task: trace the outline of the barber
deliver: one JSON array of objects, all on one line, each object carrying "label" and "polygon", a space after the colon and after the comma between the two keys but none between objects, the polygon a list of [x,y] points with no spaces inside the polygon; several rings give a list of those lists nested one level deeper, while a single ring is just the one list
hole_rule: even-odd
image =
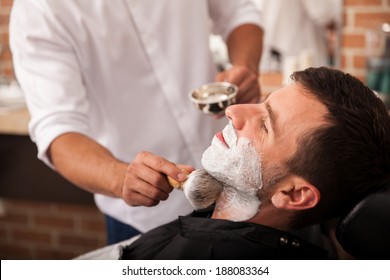
[{"label": "barber", "polygon": [[[256,103],[259,99],[258,68],[262,46],[262,30],[260,26],[260,16],[251,1],[219,0],[187,1],[175,0],[147,1],[104,0],[80,1],[19,0],[14,2],[11,13],[10,36],[16,75],[26,96],[28,108],[31,115],[29,130],[31,138],[38,146],[38,158],[78,187],[95,194],[96,205],[106,216],[109,243],[115,243],[169,221],[193,210],[181,192],[173,192],[166,180],[166,175],[178,180],[185,180],[183,172],[173,163],[185,163],[189,170],[200,167],[200,159],[212,136],[227,123],[222,119],[218,120],[199,114],[187,99],[190,90],[213,80],[224,80],[239,85],[238,103]],[[225,72],[217,73],[209,48],[209,36],[211,32],[221,35],[227,43],[230,61],[233,66]]]}]

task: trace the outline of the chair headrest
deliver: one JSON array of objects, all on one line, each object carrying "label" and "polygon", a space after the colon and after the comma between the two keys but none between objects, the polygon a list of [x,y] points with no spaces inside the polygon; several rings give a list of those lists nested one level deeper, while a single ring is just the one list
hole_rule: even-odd
[{"label": "chair headrest", "polygon": [[373,194],[363,200],[344,216],[340,218],[336,230],[336,238],[345,251],[357,259],[390,259],[390,190]]}]

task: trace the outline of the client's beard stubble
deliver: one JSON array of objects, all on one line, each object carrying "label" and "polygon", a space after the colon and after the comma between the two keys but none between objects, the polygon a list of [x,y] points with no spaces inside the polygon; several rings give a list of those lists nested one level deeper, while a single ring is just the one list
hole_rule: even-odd
[{"label": "client's beard stubble", "polygon": [[261,203],[257,195],[258,191],[262,188],[262,174],[260,157],[248,139],[244,138],[237,139],[236,134],[231,122],[223,129],[223,135],[230,149],[227,149],[219,140],[214,137],[211,146],[203,153],[202,160],[202,164],[205,170],[193,172],[185,183],[184,188],[185,194],[187,198],[196,209],[201,209],[210,206],[219,197],[213,216],[219,217],[234,221],[243,221],[251,218],[257,213]]}]

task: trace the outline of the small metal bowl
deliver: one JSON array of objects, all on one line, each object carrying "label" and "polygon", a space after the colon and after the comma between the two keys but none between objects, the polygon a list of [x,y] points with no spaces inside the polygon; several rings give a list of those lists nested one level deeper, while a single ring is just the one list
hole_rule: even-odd
[{"label": "small metal bowl", "polygon": [[238,88],[236,85],[226,82],[216,82],[203,85],[203,86],[192,91],[189,96],[190,100],[194,103],[195,107],[205,114],[217,115],[223,112],[229,105],[235,104],[236,100],[236,96],[238,92]]}]

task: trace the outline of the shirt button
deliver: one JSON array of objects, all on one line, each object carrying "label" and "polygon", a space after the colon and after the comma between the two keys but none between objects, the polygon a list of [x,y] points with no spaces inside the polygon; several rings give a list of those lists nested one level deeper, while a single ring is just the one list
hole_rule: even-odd
[{"label": "shirt button", "polygon": [[285,245],[288,244],[288,240],[287,237],[281,237],[280,239],[280,243],[281,245]]},{"label": "shirt button", "polygon": [[292,243],[292,247],[295,248],[299,248],[300,244],[298,240],[293,240]]}]

